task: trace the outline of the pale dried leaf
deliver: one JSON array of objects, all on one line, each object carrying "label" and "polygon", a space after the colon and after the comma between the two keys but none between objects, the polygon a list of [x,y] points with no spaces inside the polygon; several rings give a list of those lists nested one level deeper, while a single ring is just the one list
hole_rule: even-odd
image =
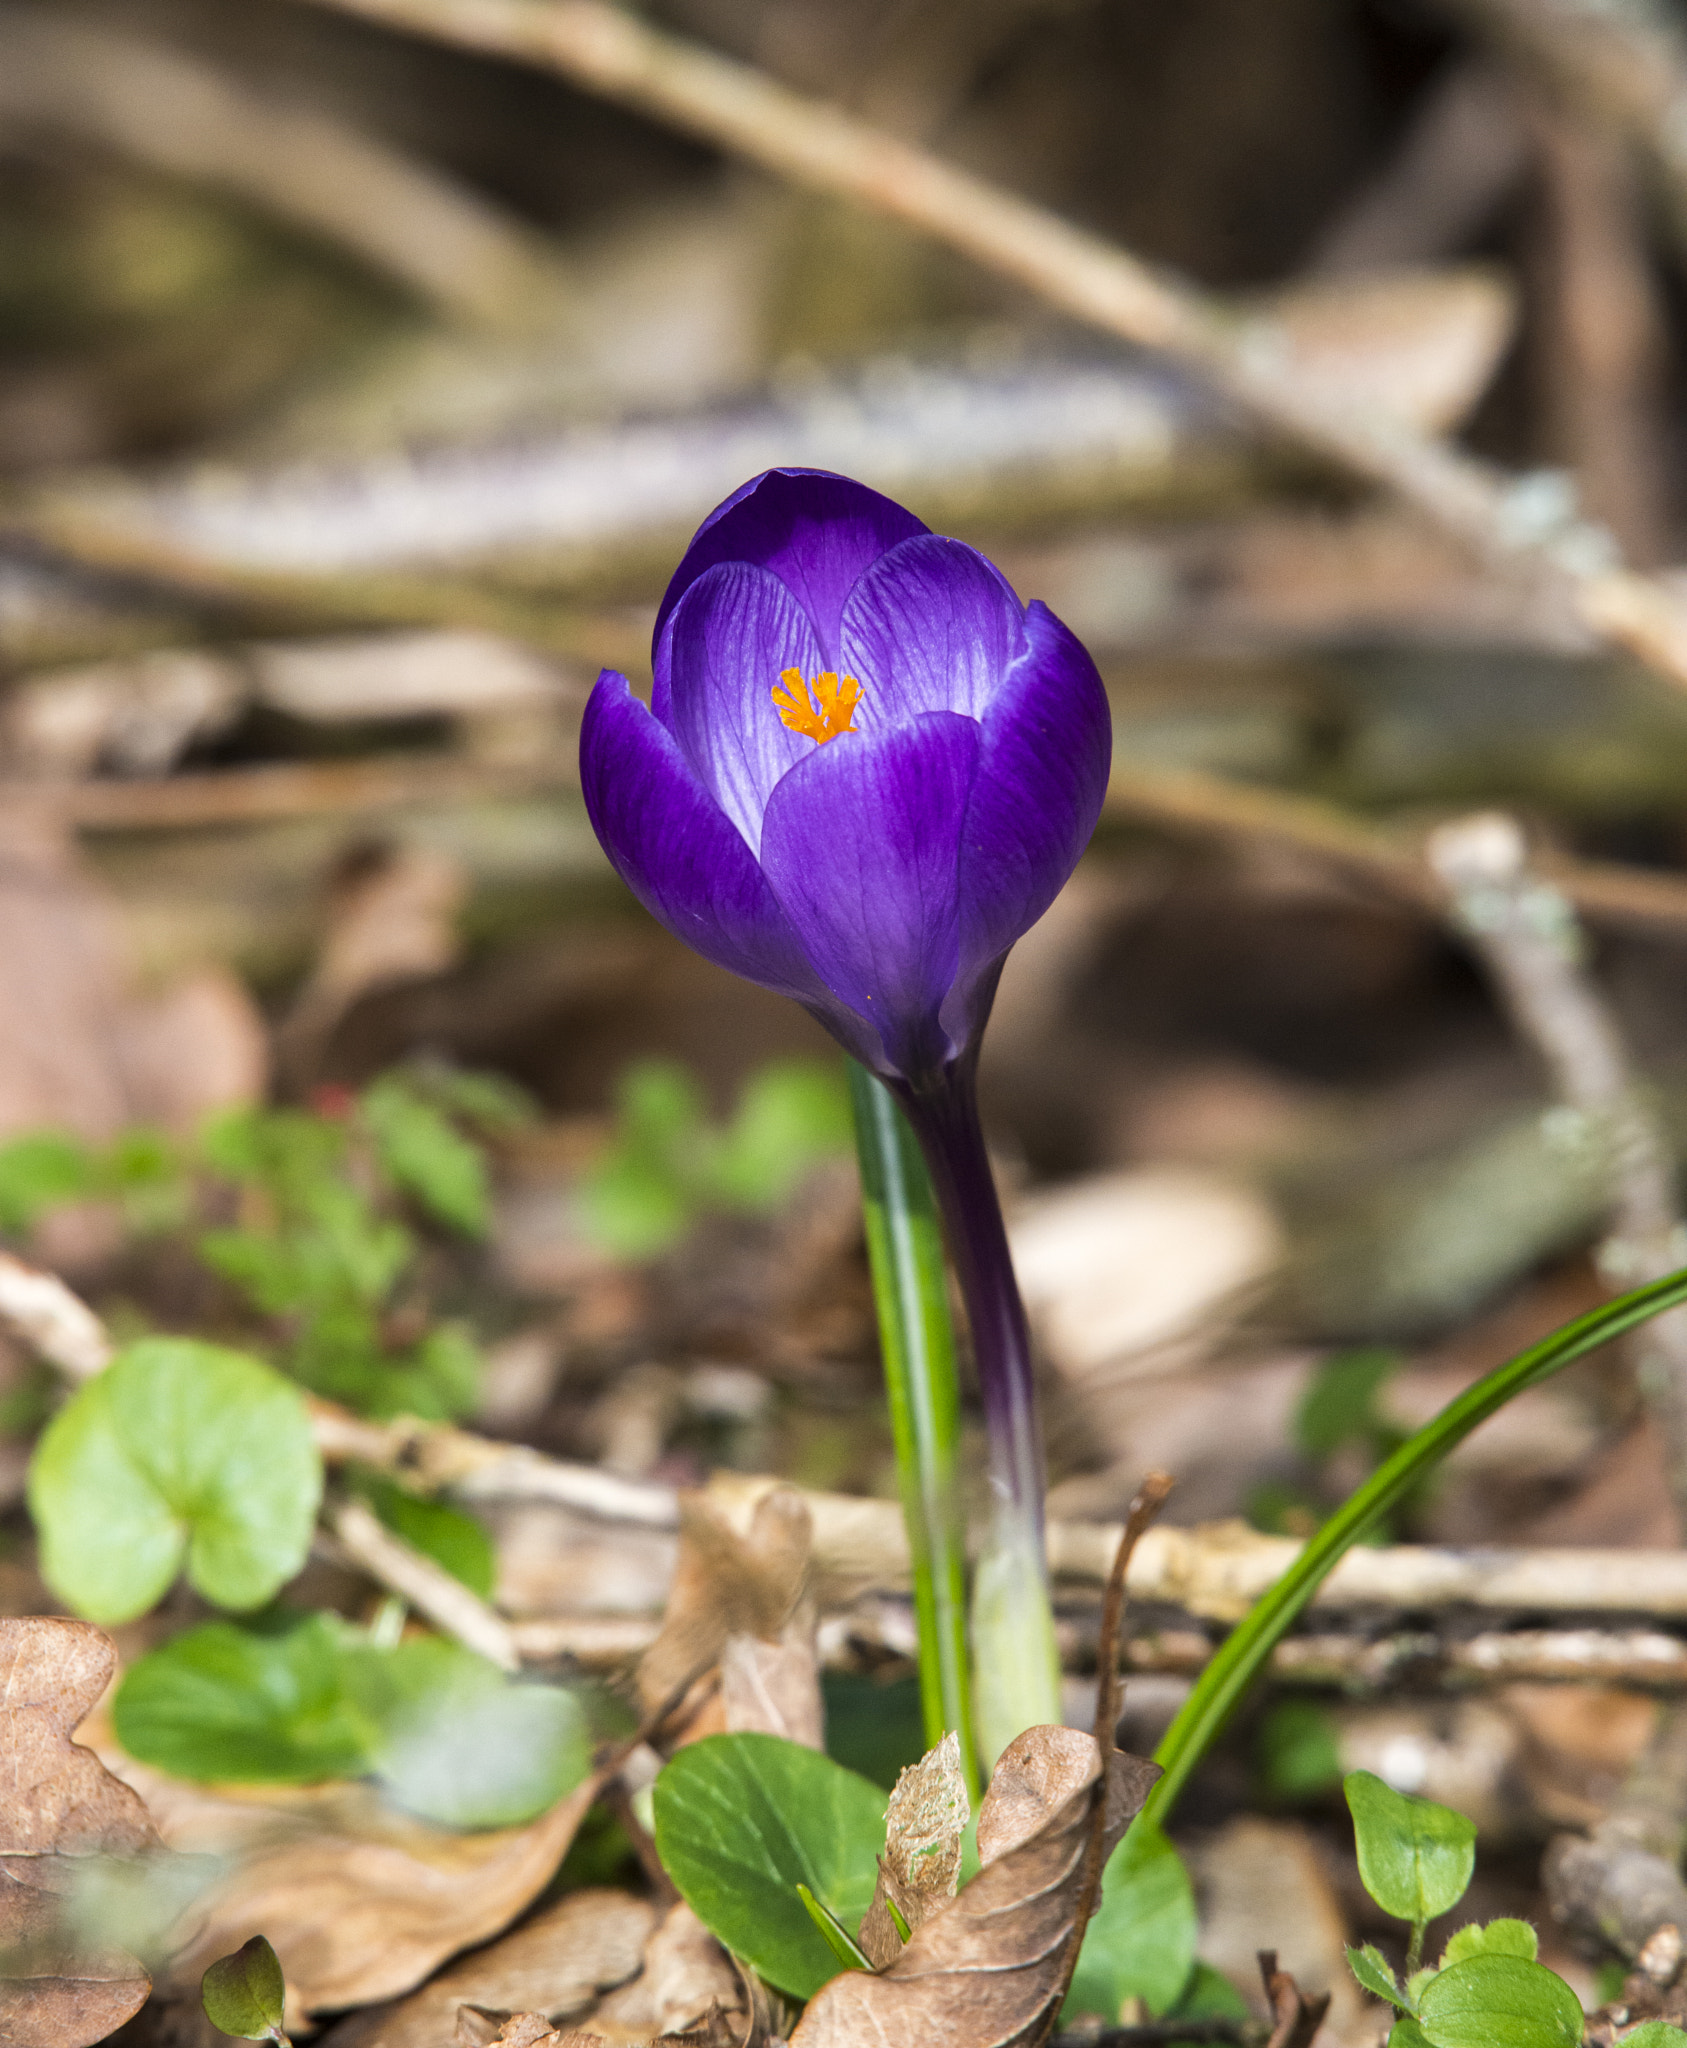
[{"label": "pale dried leaf", "polygon": [[[992,1858],[951,1902],[930,1917],[888,1968],[876,1975],[846,1970],[813,1999],[792,2038],[792,2048],[894,2048],[918,2041],[926,2048],[1007,2048],[1036,2039],[1065,1986],[1067,1957],[1084,1879],[1099,1755],[1091,1736],[1060,1727],[1028,1729],[1005,1750],[980,1812],[981,1845],[989,1816]],[[1102,1849],[1109,1854],[1160,1773],[1154,1765],[1117,1753],[1109,1763]]]},{"label": "pale dried leaf", "polygon": [[133,1857],[162,1847],[140,1797],[110,1774],[92,1752],[71,1739],[108,1683],[117,1661],[111,1640],[89,1623],[33,1617],[0,1621],[0,1782],[7,1788],[0,1809],[0,2038],[11,2048],[83,2048],[106,2037],[141,2007],[151,1984],[136,1959],[117,1949],[90,1952],[61,1925],[61,1905],[92,1855]]},{"label": "pale dried leaf", "polygon": [[177,1928],[173,1979],[188,1984],[213,1960],[262,1931],[284,1965],[291,2003],[303,2011],[367,2005],[407,1993],[457,1952],[492,1938],[528,1907],[550,1879],[600,1788],[590,1777],[548,1812],[522,1827],[461,1835],[428,1825],[390,1808],[370,1785],[208,1789],[180,1784],[123,1759],[122,1776],[143,1788],[165,1842],[179,1851],[219,1856],[226,1868]]},{"label": "pale dried leaf", "polygon": [[859,1943],[874,1965],[883,1969],[900,1953],[904,1942],[886,1905],[888,1895],[912,1932],[955,1894],[959,1879],[962,1837],[971,1813],[957,1735],[952,1731],[916,1764],[901,1771],[891,1795],[886,1814],[886,1849],[874,1898],[858,1932]]},{"label": "pale dried leaf", "polygon": [[1333,404],[1383,409],[1426,433],[1439,434],[1460,423],[1487,387],[1513,334],[1517,315],[1516,290],[1506,278],[1488,269],[1470,268],[1406,271],[1303,283],[1272,302],[1273,328],[1295,363]]},{"label": "pale dried leaf", "polygon": [[718,1666],[721,1690],[708,1711],[686,1722],[686,1739],[721,1731],[777,1733],[819,1748],[823,1726],[814,1638],[814,1611],[807,1592],[812,1526],[808,1508],[795,1489],[780,1484],[733,1508],[701,1493],[682,1497],[679,1552],[662,1630],[640,1664],[639,1691],[645,1713],[655,1712],[688,1679]]},{"label": "pale dried leaf", "polygon": [[591,2022],[594,2028],[614,2037],[674,2035],[705,2024],[714,2012],[735,2013],[743,2003],[739,1977],[722,1946],[683,1901],[670,1909],[645,1945],[643,1969],[635,1979],[601,2000]]},{"label": "pale dried leaf", "polygon": [[719,1711],[724,1732],[772,1733],[816,1750],[824,1747],[823,1705],[819,1685],[814,1604],[804,1600],[773,1642],[751,1635],[729,1635],[719,1657]]}]

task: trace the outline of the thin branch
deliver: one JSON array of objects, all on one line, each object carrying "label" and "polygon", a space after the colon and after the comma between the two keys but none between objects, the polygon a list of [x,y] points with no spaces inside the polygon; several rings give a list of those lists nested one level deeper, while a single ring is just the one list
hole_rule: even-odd
[{"label": "thin branch", "polygon": [[441,1630],[506,1671],[516,1671],[522,1662],[508,1624],[461,1581],[387,1529],[363,1502],[348,1499],[332,1509],[327,1520],[345,1555],[364,1572],[409,1602]]},{"label": "thin branch", "polygon": [[35,1268],[6,1253],[0,1251],[0,1323],[68,1378],[78,1381],[95,1376],[111,1360],[112,1346],[105,1328],[93,1311],[57,1276]]},{"label": "thin branch", "polygon": [[825,103],[794,94],[752,68],[642,25],[628,10],[587,0],[315,0],[366,20],[550,70],[585,88],[680,127],[775,173],[897,218],[1037,293],[1067,313],[1127,342],[1163,353],[1202,376],[1260,423],[1353,476],[1397,494],[1484,559],[1522,569],[1571,605],[1592,629],[1687,685],[1687,613],[1665,588],[1623,569],[1608,536],[1575,519],[1566,506],[1525,479],[1514,483],[1377,407],[1339,401],[1297,362],[1288,333],[1267,314],[1246,317],[1039,206],[978,179]]},{"label": "thin branch", "polygon": [[[1581,1120],[1585,1138],[1607,1150],[1614,1202],[1611,1229],[1598,1251],[1599,1267],[1614,1291],[1664,1277],[1687,1261],[1687,1245],[1676,1201],[1674,1159],[1665,1131],[1632,1075],[1617,1021],[1584,969],[1585,946],[1571,904],[1560,890],[1530,870],[1523,831],[1505,815],[1490,812],[1445,825],[1429,838],[1429,860],[1448,888],[1456,922],[1494,980],[1517,1031],[1538,1051],[1561,1103]],[[1657,1317],[1641,1336],[1641,1384],[1662,1432],[1677,1507],[1687,1513],[1687,1315],[1675,1312]]]}]

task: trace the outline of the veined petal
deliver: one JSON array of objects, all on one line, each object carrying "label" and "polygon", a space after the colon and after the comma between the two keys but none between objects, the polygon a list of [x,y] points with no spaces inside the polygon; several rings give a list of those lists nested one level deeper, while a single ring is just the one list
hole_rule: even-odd
[{"label": "veined petal", "polygon": [[817,973],[850,1010],[875,1028],[882,1055],[871,1064],[907,1076],[933,1071],[955,1053],[939,1024],[939,1011],[956,971],[958,954],[957,865],[982,733],[975,720],[941,711],[877,735],[845,735],[816,749],[784,778],[767,803],[762,844],[763,868]]},{"label": "veined petal", "polygon": [[1026,615],[1029,649],[1008,676],[983,718],[977,775],[973,782],[960,855],[959,962],[955,983],[942,1008],[942,1023],[958,1045],[981,1027],[993,993],[1001,956],[1048,908],[1083,853],[1100,813],[1111,761],[1111,715],[1104,687],[1087,650],[1045,606],[1033,602]]},{"label": "veined petal", "polygon": [[927,531],[922,522],[893,501],[848,478],[826,471],[794,468],[766,471],[731,495],[703,522],[669,585],[658,612],[654,643],[658,661],[667,621],[689,588],[716,563],[735,561],[762,566],[780,578],[809,616],[823,655],[816,668],[838,667],[839,622],[845,599],[865,569],[896,543]]},{"label": "veined petal", "polygon": [[923,712],[954,711],[981,719],[1013,666],[1027,649],[1024,609],[999,571],[975,550],[958,541],[924,533],[882,554],[863,574],[843,605],[839,660],[842,670],[860,678],[864,690],[857,728],[867,733]]},{"label": "veined petal", "polygon": [[814,740],[785,727],[771,698],[783,670],[795,667],[806,680],[825,666],[807,617],[783,583],[766,569],[733,562],[710,568],[693,584],[674,613],[659,666],[651,710],[673,734],[698,775],[755,853],[760,847],[763,809],[775,784],[816,746]]},{"label": "veined petal", "polygon": [[714,963],[810,1005],[826,1000],[826,991],[805,958],[800,942],[742,837],[698,779],[676,741],[635,697],[624,675],[605,670],[593,691],[583,718],[580,752],[582,787],[590,820],[614,866],[645,907],[676,936]]}]

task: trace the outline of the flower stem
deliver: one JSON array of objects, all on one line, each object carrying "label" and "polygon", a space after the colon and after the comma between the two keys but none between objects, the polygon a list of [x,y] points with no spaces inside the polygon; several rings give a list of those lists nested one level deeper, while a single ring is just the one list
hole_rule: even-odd
[{"label": "flower stem", "polygon": [[976,1802],[978,1789],[966,1642],[964,1533],[956,1477],[960,1430],[958,1385],[942,1236],[929,1177],[908,1124],[884,1085],[851,1060],[849,1070],[862,1184],[866,1235],[897,1460],[913,1567],[925,1743],[933,1748],[951,1729],[958,1735],[969,1796]]},{"label": "flower stem", "polygon": [[1025,1726],[1061,1721],[1060,1680],[1043,1538],[1043,1464],[1028,1329],[978,1115],[973,1058],[965,1055],[928,1083],[901,1083],[895,1089],[926,1161],[968,1316],[987,1430],[992,1512],[974,1583],[975,1700],[980,1744],[990,1762]]}]

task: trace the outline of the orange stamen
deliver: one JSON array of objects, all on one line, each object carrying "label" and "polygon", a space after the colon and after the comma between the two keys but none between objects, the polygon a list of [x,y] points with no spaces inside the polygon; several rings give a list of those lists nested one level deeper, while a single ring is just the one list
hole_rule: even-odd
[{"label": "orange stamen", "polygon": [[793,667],[781,672],[780,684],[770,693],[783,725],[822,744],[853,729],[852,721],[862,688],[855,678],[828,671],[819,673],[806,685],[800,670]]}]

